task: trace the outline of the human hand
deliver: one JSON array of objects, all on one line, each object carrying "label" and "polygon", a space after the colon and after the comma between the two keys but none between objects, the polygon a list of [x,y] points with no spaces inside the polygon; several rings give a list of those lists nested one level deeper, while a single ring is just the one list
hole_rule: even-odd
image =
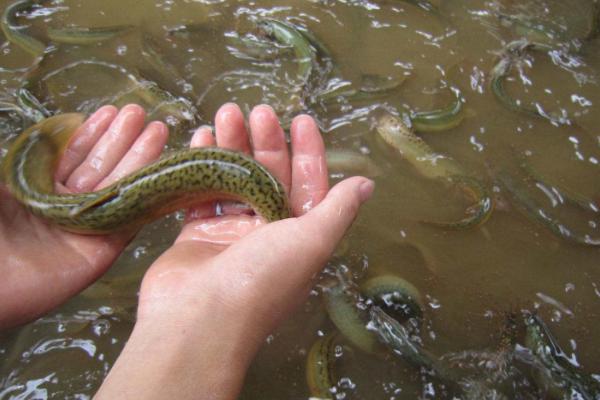
[{"label": "human hand", "polygon": [[297,306],[305,301],[314,281],[357,214],[359,206],[372,194],[373,182],[361,177],[347,179],[329,190],[324,144],[314,120],[307,115],[295,117],[291,127],[291,155],[276,116],[269,106],[257,106],[249,116],[250,133],[246,131],[243,115],[236,105],[226,104],[215,116],[216,140],[206,128],[197,131],[191,143],[197,146],[216,145],[250,153],[280,180],[289,194],[294,217],[265,225],[260,217],[237,213],[235,209],[227,208],[225,216],[215,216],[212,208],[203,204],[190,213],[181,233],[172,247],[156,260],[144,277],[140,293],[137,323],[126,347],[97,395],[97,399],[132,398],[158,399],[163,398],[234,398],[239,391],[248,365],[267,335]]},{"label": "human hand", "polygon": [[[97,236],[73,234],[51,225],[32,215],[15,200],[4,187],[0,185],[0,277],[0,330],[34,319],[62,303],[86,287],[104,273],[120,253],[131,237],[131,233]],[[144,128],[145,112],[138,105],[127,105],[119,111],[113,106],[104,106],[86,120],[76,133],[62,159],[55,177],[57,192],[83,192],[97,190],[108,185],[158,158],[167,140],[168,130],[162,122],[151,122]]]}]

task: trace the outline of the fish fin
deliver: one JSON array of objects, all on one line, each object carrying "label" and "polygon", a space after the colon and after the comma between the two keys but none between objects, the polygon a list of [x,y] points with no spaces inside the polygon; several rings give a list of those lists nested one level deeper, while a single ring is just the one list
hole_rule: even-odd
[{"label": "fish fin", "polygon": [[98,195],[90,199],[85,201],[78,206],[74,208],[70,212],[70,216],[76,216],[80,215],[84,212],[89,210],[100,206],[111,201],[116,198],[119,194],[118,188],[115,188],[104,192],[98,193]]}]

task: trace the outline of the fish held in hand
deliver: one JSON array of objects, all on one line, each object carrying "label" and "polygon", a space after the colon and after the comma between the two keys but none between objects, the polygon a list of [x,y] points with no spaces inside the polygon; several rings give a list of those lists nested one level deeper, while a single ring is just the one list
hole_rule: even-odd
[{"label": "fish held in hand", "polygon": [[175,152],[134,172],[109,186],[95,192],[60,194],[54,191],[54,173],[59,161],[73,134],[85,119],[84,115],[72,113],[55,116],[44,120],[25,131],[14,143],[5,157],[2,169],[4,180],[13,196],[34,214],[73,232],[89,234],[104,234],[127,229],[137,228],[168,213],[205,201],[220,199],[229,199],[248,202],[256,212],[269,221],[290,217],[288,198],[283,187],[273,175],[251,157],[237,152],[215,147],[197,148]]}]

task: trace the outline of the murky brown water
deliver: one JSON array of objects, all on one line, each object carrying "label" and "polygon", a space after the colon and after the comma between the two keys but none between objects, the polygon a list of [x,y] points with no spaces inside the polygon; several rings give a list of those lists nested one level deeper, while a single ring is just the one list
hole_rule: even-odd
[{"label": "murky brown water", "polygon": [[[28,54],[2,38],[0,66],[0,96],[9,102],[28,76],[28,87],[51,112],[89,111],[105,102],[151,101],[133,91],[135,85],[128,73],[151,80],[175,96],[190,100],[176,105],[195,111],[193,120],[174,119],[171,107],[157,107],[153,116],[170,119],[173,131],[172,148],[186,144],[191,128],[209,120],[221,103],[236,100],[246,111],[259,102],[269,102],[287,117],[299,111],[290,100],[297,68],[292,52],[270,47],[271,55],[259,58],[230,39],[250,31],[252,15],[268,16],[308,28],[330,51],[333,64],[322,63],[312,73],[309,88],[314,94],[336,79],[357,84],[368,74],[404,80],[399,89],[374,100],[323,103],[306,101],[305,110],[319,119],[328,148],[363,152],[381,169],[374,197],[363,210],[339,255],[359,281],[382,273],[398,274],[414,284],[427,300],[423,345],[435,354],[458,358],[470,352],[497,348],[506,312],[524,309],[538,310],[570,359],[600,380],[600,251],[598,247],[573,244],[550,233],[548,228],[526,217],[493,179],[496,166],[518,172],[514,153],[528,153],[535,169],[556,183],[600,203],[600,112],[600,39],[588,37],[596,6],[594,1],[441,1],[436,13],[407,1],[319,1],[257,2],[191,1],[127,2],[125,13],[123,1],[84,2],[67,0],[51,2],[20,19],[30,34],[47,42],[46,27],[70,24],[84,27],[130,24],[135,28],[113,39],[88,46],[58,44],[34,72],[26,72],[32,61]],[[177,232],[178,218],[171,217],[146,228],[102,280],[52,314],[0,338],[0,399],[88,398],[93,395],[127,339],[135,318],[136,290],[144,271]],[[423,219],[453,219],[466,207],[460,194],[423,177],[377,136],[374,124],[383,111],[399,112],[441,108],[453,100],[448,87],[458,88],[464,100],[466,119],[457,127],[444,132],[419,134],[436,151],[450,156],[497,194],[496,210],[484,226],[462,231],[448,231],[418,223]],[[269,338],[251,368],[241,397],[245,399],[308,399],[304,358],[313,341],[322,333],[333,331],[317,290],[306,305]],[[346,346],[336,365],[339,399],[388,399],[439,398],[429,392],[427,381],[400,359],[380,359]],[[524,36],[508,16],[534,15],[560,39],[553,52],[529,52],[506,84],[506,90],[526,104],[537,103],[548,119],[506,109],[490,91],[490,73],[506,43]],[[540,189],[530,185],[529,192],[566,225],[600,238],[600,213],[553,203]],[[148,37],[154,41],[161,57],[185,80],[176,81],[146,57]],[[506,391],[509,398],[539,398],[528,377],[513,381]],[[18,124],[2,113],[0,147],[4,149],[18,131]],[[188,33],[177,28],[195,23]],[[3,10],[11,1],[1,0]]]}]

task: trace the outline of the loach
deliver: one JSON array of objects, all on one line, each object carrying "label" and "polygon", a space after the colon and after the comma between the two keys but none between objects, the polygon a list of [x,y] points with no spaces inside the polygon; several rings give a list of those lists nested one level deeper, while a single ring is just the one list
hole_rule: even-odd
[{"label": "loach", "polygon": [[2,174],[9,191],[34,214],[73,232],[92,234],[103,234],[130,228],[137,228],[161,216],[201,201],[220,199],[229,199],[247,201],[256,212],[269,221],[290,217],[288,198],[282,185],[261,165],[252,158],[243,154],[220,148],[197,148],[175,152],[127,176],[107,187],[95,192],[71,194],[58,194],[54,192],[54,172],[59,160],[75,130],[84,122],[83,114],[72,113],[55,116],[44,120],[28,129],[16,139],[6,155],[2,168]]},{"label": "loach", "polygon": [[421,221],[427,224],[447,229],[466,229],[479,226],[489,218],[493,210],[493,201],[485,185],[476,178],[470,175],[454,160],[436,152],[422,139],[418,136],[398,117],[391,114],[384,114],[377,122],[376,128],[379,135],[386,143],[396,149],[408,162],[412,164],[421,175],[430,179],[437,179],[460,188],[468,197],[472,198],[473,204],[467,209],[465,218],[454,221]]},{"label": "loach", "polygon": [[17,14],[28,9],[36,3],[31,0],[19,0],[7,6],[4,11],[0,19],[0,27],[7,40],[23,49],[25,51],[33,56],[34,58],[39,59],[44,55],[47,46],[42,42],[22,32],[24,27],[17,25]]}]

